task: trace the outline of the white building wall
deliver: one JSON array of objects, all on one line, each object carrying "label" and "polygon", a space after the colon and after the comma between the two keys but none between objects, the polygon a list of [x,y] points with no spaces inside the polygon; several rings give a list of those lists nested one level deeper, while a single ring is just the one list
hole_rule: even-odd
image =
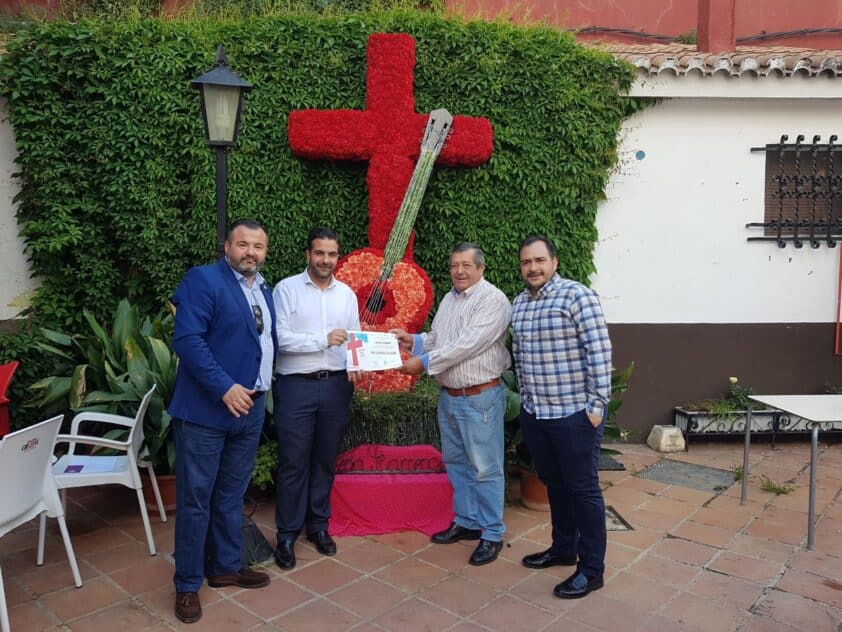
[{"label": "white building wall", "polygon": [[599,241],[595,254],[597,273],[591,281],[600,294],[609,323],[710,323],[835,322],[840,251],[842,247],[811,249],[808,244],[797,250],[790,243],[782,250],[773,242],[746,242],[748,235],[761,236],[761,229],[747,229],[744,224],[763,221],[765,155],[748,149],[777,142],[783,133],[789,134],[792,143],[799,132],[809,139],[819,133],[824,143],[833,132],[842,137],[842,98],[822,99],[765,99],[689,98],[667,99],[632,116],[622,127],[619,162],[606,190],[607,199],[598,210]]},{"label": "white building wall", "polygon": [[20,238],[12,199],[18,191],[17,183],[12,176],[16,169],[14,161],[17,155],[12,127],[8,121],[5,105],[5,99],[0,99],[0,320],[8,320],[16,317],[20,311],[29,305],[31,295],[39,282],[31,277],[24,253],[24,241]]}]

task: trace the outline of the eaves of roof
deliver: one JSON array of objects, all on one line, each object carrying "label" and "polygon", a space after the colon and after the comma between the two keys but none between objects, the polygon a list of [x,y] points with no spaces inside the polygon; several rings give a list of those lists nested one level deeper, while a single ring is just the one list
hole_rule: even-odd
[{"label": "eaves of roof", "polygon": [[842,77],[842,50],[821,50],[786,47],[738,47],[733,51],[717,53],[699,52],[695,45],[681,44],[644,44],[640,45],[591,41],[582,43],[587,46],[604,51],[635,66],[641,74],[648,75],[672,74],[677,76],[688,75],[713,76],[719,74],[735,77],[745,76],[754,77],[776,76],[781,77]]}]

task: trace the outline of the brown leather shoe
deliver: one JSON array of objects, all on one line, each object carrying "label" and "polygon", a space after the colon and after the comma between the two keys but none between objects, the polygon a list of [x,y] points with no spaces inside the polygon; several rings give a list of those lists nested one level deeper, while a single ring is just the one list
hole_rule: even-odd
[{"label": "brown leather shoe", "polygon": [[268,574],[245,568],[237,572],[219,576],[208,577],[208,585],[215,588],[229,586],[236,586],[248,589],[264,587],[269,584],[270,579]]},{"label": "brown leather shoe", "polygon": [[194,623],[201,619],[202,615],[201,603],[197,592],[176,592],[175,614],[177,618],[184,623]]}]

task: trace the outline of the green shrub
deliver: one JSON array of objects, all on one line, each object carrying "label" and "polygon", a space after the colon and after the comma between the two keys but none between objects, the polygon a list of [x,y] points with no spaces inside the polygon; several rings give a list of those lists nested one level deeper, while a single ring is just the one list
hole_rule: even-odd
[{"label": "green shrub", "polygon": [[257,451],[251,482],[256,487],[262,491],[266,491],[274,487],[276,479],[277,461],[278,463],[277,442],[274,440],[269,440],[260,444]]},{"label": "green shrub", "polygon": [[343,451],[363,444],[374,444],[398,446],[403,445],[430,444],[440,449],[440,441],[437,417],[437,406],[440,389],[437,383],[431,378],[425,375],[419,378],[413,392],[373,393],[355,392],[351,404],[351,421],[343,442]]}]

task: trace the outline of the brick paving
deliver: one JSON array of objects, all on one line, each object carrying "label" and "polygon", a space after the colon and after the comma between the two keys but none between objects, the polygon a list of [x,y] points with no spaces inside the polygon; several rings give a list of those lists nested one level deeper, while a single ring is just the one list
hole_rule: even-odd
[{"label": "brick paving", "polygon": [[[163,524],[151,516],[159,555],[148,556],[133,493],[120,487],[69,491],[68,525],[85,585],[75,589],[54,520],[48,538],[45,566],[35,566],[37,530],[34,522],[0,538],[0,560],[13,630],[152,631],[180,629],[231,631],[440,631],[634,630],[842,632],[842,445],[820,445],[815,552],[805,550],[809,444],[785,442],[774,451],[760,441],[752,446],[750,501],[740,507],[738,482],[718,495],[640,478],[635,474],[664,457],[730,470],[742,463],[742,445],[737,443],[693,444],[689,453],[658,455],[644,446],[619,446],[627,471],[602,473],[606,499],[634,528],[633,532],[609,532],[605,588],[580,601],[563,601],[552,596],[552,587],[571,572],[567,567],[533,571],[519,565],[522,555],[543,549],[550,541],[549,514],[529,511],[515,502],[506,507],[507,544],[496,563],[478,568],[466,564],[475,542],[433,546],[425,536],[414,532],[338,539],[339,554],[334,558],[321,557],[303,537],[297,544],[298,566],[288,573],[270,565],[271,585],[259,590],[202,588],[204,616],[199,625],[185,626],[174,619],[172,577],[173,521]],[[791,482],[793,493],[778,496],[762,490],[758,481],[763,473],[778,483]],[[254,517],[272,543],[272,503],[264,503]]]}]

